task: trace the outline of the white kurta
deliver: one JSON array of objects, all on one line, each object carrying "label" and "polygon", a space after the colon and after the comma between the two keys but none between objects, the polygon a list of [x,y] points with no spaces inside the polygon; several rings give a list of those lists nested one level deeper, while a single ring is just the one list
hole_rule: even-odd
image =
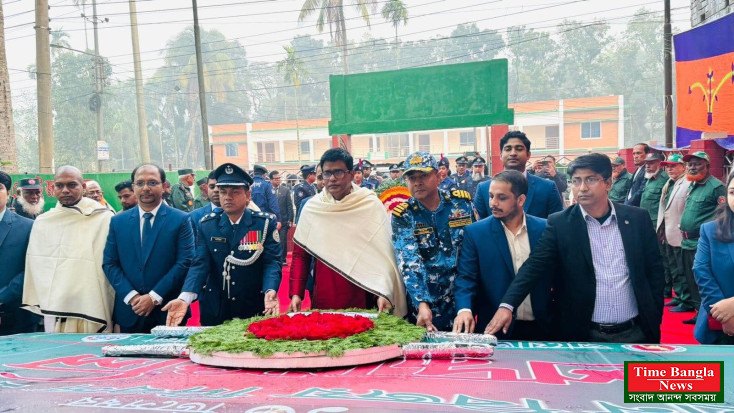
[{"label": "white kurta", "polygon": [[27,251],[23,298],[25,309],[44,316],[47,323],[50,319],[54,325],[46,325],[46,331],[89,333],[112,332],[112,313],[114,302],[114,291],[102,270],[103,254],[113,212],[92,199],[83,198],[78,204],[68,208],[60,205],[39,216],[33,225]]}]

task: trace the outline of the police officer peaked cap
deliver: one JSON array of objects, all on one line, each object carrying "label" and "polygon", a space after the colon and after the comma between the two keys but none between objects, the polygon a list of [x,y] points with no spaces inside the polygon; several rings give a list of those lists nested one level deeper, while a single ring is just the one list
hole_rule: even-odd
[{"label": "police officer peaked cap", "polygon": [[391,172],[396,171],[400,171],[402,169],[399,164],[392,164],[391,166],[390,164],[389,171]]},{"label": "police officer peaked cap", "polygon": [[486,163],[485,159],[480,156],[476,156],[472,162],[472,166],[479,165],[486,165]]},{"label": "police officer peaked cap", "polygon": [[268,172],[266,167],[265,167],[261,165],[255,164],[253,168],[255,174],[265,174]]},{"label": "police officer peaked cap", "polygon": [[469,162],[466,156],[460,156],[455,161],[457,165],[467,165]]},{"label": "police officer peaked cap", "polygon": [[364,168],[372,168],[374,166],[369,160],[365,159],[363,161],[362,159],[363,167]]},{"label": "police officer peaked cap", "polygon": [[230,163],[225,163],[214,170],[217,181],[217,186],[245,186],[250,187],[253,183],[253,179],[246,171],[234,164]]},{"label": "police officer peaked cap", "polygon": [[316,169],[316,165],[303,165],[305,166],[301,166],[300,170],[304,178],[311,174],[315,174]]},{"label": "police officer peaked cap", "polygon": [[193,169],[186,168],[184,169],[179,169],[178,172],[178,176],[184,176],[194,174],[194,173]]}]

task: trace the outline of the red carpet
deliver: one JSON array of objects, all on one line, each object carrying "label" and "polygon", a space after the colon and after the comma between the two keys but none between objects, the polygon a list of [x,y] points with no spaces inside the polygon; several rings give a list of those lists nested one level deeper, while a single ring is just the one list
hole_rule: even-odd
[{"label": "red carpet", "polygon": [[[698,344],[693,335],[693,325],[686,325],[681,322],[692,317],[694,313],[672,313],[668,310],[673,307],[665,307],[661,329],[661,342],[665,344]],[[283,268],[282,280],[278,295],[280,300],[280,312],[283,313],[287,312],[290,301],[288,295],[289,277],[290,269],[291,255],[289,252],[287,261],[289,265]],[[192,312],[192,316],[186,325],[193,326],[199,326],[199,316],[198,301],[191,305]],[[303,310],[310,308],[310,299],[307,292],[303,304]]]}]

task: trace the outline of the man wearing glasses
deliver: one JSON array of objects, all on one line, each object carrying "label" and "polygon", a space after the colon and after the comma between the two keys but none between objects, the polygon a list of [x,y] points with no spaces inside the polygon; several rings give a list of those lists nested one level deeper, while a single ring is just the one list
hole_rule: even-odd
[{"label": "man wearing glasses", "polygon": [[354,170],[354,160],[348,152],[341,148],[331,148],[323,154],[320,161],[325,190],[315,195],[302,206],[301,215],[294,237],[293,259],[290,277],[291,312],[300,310],[313,260],[314,285],[311,299],[313,309],[378,308],[381,312],[393,308],[394,314],[401,317],[406,315],[405,293],[396,263],[390,236],[390,224],[382,203],[373,191],[353,184]]},{"label": "man wearing glasses", "polygon": [[559,341],[572,341],[639,343],[659,343],[663,308],[664,273],[656,235],[648,213],[642,209],[610,202],[607,196],[612,184],[611,162],[606,155],[594,153],[578,157],[568,168],[577,204],[548,218],[545,232],[511,283],[485,333],[494,334],[501,330],[506,334],[518,308],[531,289],[540,281],[551,277],[557,303],[558,317],[555,321]]},{"label": "man wearing glasses", "polygon": [[131,175],[138,203],[137,207],[121,213],[112,219],[105,249],[103,267],[106,275],[115,290],[114,320],[121,333],[149,333],[153,327],[166,324],[166,313],[159,307],[164,303],[176,298],[180,292],[194,254],[194,241],[189,215],[162,203],[163,185],[166,171],[153,164],[145,164],[134,169]]},{"label": "man wearing glasses", "polygon": [[28,310],[43,316],[46,332],[90,333],[112,332],[112,316],[114,293],[102,269],[103,254],[111,218],[115,215],[94,200],[84,197],[85,184],[81,172],[73,166],[63,166],[56,171],[54,183],[54,195],[58,201],[55,207],[37,218],[31,232],[27,253],[25,278],[22,301]]},{"label": "man wearing glasses", "polygon": [[100,186],[98,182],[93,180],[88,180],[86,184],[85,196],[94,200],[98,202],[105,207],[115,213],[114,209],[111,207],[104,197],[104,193]]}]

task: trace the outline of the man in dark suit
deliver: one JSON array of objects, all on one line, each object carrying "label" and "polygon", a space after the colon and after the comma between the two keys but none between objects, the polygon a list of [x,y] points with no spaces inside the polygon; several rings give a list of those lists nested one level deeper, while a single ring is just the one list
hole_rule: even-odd
[{"label": "man in dark suit", "polygon": [[[490,187],[490,204],[492,216],[465,227],[463,243],[459,253],[457,277],[454,282],[454,294],[458,311],[454,323],[454,332],[475,332],[474,314],[478,316],[475,329],[482,332],[500,304],[502,298],[517,272],[539,240],[546,225],[544,219],[526,215],[523,210],[528,188],[527,180],[519,171],[505,170],[495,176]],[[516,311],[508,336],[500,335],[500,339],[509,338],[516,340],[550,340],[551,294],[550,277],[538,283]]]},{"label": "man in dark suit", "polygon": [[103,269],[115,292],[113,319],[123,333],[149,333],[152,328],[166,323],[166,313],[157,308],[163,303],[176,298],[180,292],[194,255],[194,240],[189,215],[162,203],[163,183],[165,179],[165,171],[155,165],[145,164],[136,168],[131,175],[139,205],[112,218],[104,254]]},{"label": "man in dark suit", "polygon": [[492,334],[501,330],[506,333],[511,325],[513,312],[537,283],[551,277],[556,299],[559,340],[567,341],[655,343],[660,342],[660,325],[662,320],[664,276],[656,235],[647,211],[634,207],[611,203],[608,198],[612,171],[609,157],[601,154],[582,155],[572,162],[569,168],[575,198],[578,204],[548,218],[545,232],[503,297],[499,309],[484,332]]},{"label": "man in dark suit", "polygon": [[275,189],[280,213],[280,226],[279,233],[281,241],[282,253],[281,257],[282,265],[285,266],[287,257],[288,231],[295,221],[295,214],[291,191],[287,185],[282,184],[282,179],[280,173],[277,171],[273,171],[269,174],[271,183]]},{"label": "man in dark suit", "polygon": [[40,320],[36,315],[21,308],[26,255],[26,251],[33,223],[31,219],[22,217],[8,210],[7,205],[8,198],[12,189],[12,178],[6,173],[0,170],[0,262],[2,266],[0,270],[0,335],[34,332]]},{"label": "man in dark suit", "polygon": [[633,162],[637,168],[632,177],[632,184],[624,204],[634,206],[639,206],[646,181],[645,178],[645,161],[648,154],[650,153],[651,149],[646,143],[638,143],[633,148]]},{"label": "man in dark suit", "polygon": [[[505,170],[515,170],[524,173],[528,181],[528,193],[524,208],[526,214],[541,218],[546,218],[551,214],[563,210],[564,206],[558,190],[554,182],[526,173],[526,166],[531,154],[530,150],[531,142],[523,132],[515,131],[509,131],[500,141],[501,158]],[[489,203],[489,188],[492,180],[480,183],[474,195],[474,206],[480,219],[490,216]]]}]

